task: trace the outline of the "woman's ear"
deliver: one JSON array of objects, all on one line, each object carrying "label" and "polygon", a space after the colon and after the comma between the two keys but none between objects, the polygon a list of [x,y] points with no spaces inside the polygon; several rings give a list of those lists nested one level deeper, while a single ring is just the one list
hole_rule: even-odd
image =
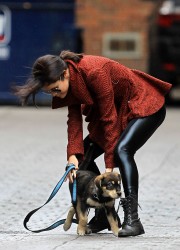
[{"label": "woman's ear", "polygon": [[70,74],[69,76],[69,69],[67,67],[67,69],[63,71],[63,74],[64,78],[69,78]]}]

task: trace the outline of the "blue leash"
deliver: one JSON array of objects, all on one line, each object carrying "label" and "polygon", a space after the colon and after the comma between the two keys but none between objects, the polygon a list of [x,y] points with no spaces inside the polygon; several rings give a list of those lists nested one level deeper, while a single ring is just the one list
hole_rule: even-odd
[{"label": "blue leash", "polygon": [[[46,202],[41,206],[35,209],[28,213],[24,220],[23,224],[26,229],[32,232],[37,233],[45,231],[48,231],[54,229],[59,226],[63,224],[65,224],[64,223],[66,219],[62,219],[54,223],[50,226],[46,228],[37,230],[32,230],[27,227],[27,224],[32,215],[42,208],[43,207],[53,199],[53,198],[57,193],[61,187],[67,176],[69,172],[73,169],[75,169],[75,165],[73,164],[69,164],[67,167],[66,171],[63,176],[57,184]],[[72,201],[73,204],[76,204],[76,188],[77,186],[76,179],[74,179],[73,184]],[[72,222],[77,223],[77,220],[75,219],[72,220],[74,221]]]}]

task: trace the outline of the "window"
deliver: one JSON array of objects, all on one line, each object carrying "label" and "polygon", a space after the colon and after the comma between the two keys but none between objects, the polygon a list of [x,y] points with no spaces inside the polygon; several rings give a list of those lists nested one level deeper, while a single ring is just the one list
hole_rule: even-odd
[{"label": "window", "polygon": [[123,32],[121,33],[105,33],[103,39],[103,55],[113,59],[138,59],[140,58],[142,53],[141,49],[142,45],[141,38],[140,34],[135,32]]}]

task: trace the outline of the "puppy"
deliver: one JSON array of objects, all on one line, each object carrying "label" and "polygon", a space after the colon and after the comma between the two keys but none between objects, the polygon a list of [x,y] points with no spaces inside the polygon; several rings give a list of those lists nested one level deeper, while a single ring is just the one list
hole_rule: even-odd
[{"label": "puppy", "polygon": [[111,228],[111,230],[115,236],[118,236],[119,227],[118,226],[118,222],[117,218],[118,216],[115,210],[114,203],[115,205],[115,200],[121,196],[121,184],[120,186],[121,179],[119,174],[114,172],[109,173],[105,173],[97,176],[96,174],[90,171],[79,170],[77,173],[77,200],[76,205],[72,206],[69,211],[65,222],[63,227],[66,232],[71,226],[72,220],[75,213],[78,221],[77,234],[80,235],[90,234],[91,232],[87,225],[88,219],[88,208],[100,208],[104,207],[107,215],[107,218]]}]

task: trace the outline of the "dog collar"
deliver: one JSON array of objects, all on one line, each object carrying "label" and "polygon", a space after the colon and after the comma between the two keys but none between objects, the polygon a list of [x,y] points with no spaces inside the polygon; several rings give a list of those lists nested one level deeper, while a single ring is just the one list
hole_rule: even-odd
[{"label": "dog collar", "polygon": [[99,198],[97,194],[95,194],[97,193],[93,194],[93,198],[99,201]]},{"label": "dog collar", "polygon": [[99,201],[98,189],[96,185],[95,186],[95,187],[93,191],[93,198]]}]

